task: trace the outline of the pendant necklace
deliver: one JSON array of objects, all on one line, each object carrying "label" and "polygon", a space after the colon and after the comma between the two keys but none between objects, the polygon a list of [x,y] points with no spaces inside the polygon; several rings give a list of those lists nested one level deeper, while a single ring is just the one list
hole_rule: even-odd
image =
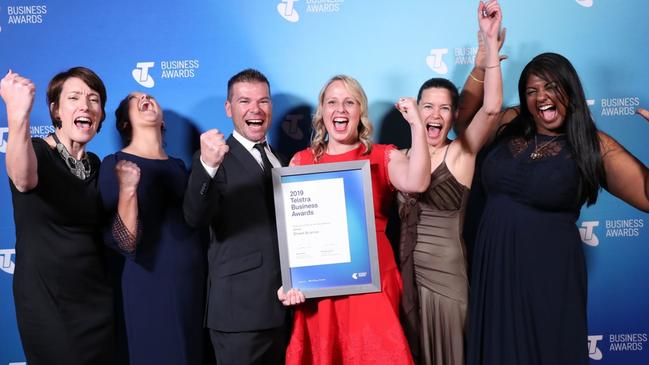
[{"label": "pendant necklace", "polygon": [[535,146],[534,150],[530,155],[531,160],[536,160],[542,157],[543,157],[542,151],[548,147],[550,143],[554,141],[555,139],[559,137],[559,135],[556,135],[549,140],[544,143],[540,146],[538,146],[537,141],[537,134],[535,134],[534,137],[534,146]]}]

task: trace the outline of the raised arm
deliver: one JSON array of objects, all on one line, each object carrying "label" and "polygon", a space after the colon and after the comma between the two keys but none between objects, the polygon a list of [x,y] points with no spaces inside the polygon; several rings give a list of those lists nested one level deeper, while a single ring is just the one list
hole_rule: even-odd
[{"label": "raised arm", "polygon": [[200,152],[195,154],[184,198],[183,207],[184,216],[187,223],[192,227],[200,227],[207,226],[212,220],[218,209],[220,194],[216,187],[215,179],[219,179],[218,170],[225,156],[229,152],[229,147],[226,142],[223,134],[216,129],[205,131],[200,137]]},{"label": "raised arm", "polygon": [[390,152],[390,161],[388,165],[388,172],[391,183],[399,190],[407,193],[424,191],[428,187],[430,180],[430,157],[425,132],[425,127],[420,118],[415,99],[411,98],[401,98],[396,106],[406,120],[410,124],[411,132],[411,140],[410,157],[406,157],[405,153],[395,150]]},{"label": "raised arm", "polygon": [[140,170],[137,164],[130,161],[122,160],[115,165],[115,171],[119,188],[118,196],[117,211],[113,225],[113,235],[120,248],[128,253],[132,253],[136,250],[136,245],[139,239],[138,220],[139,213],[138,202],[137,189],[140,179]]},{"label": "raised arm", "polygon": [[642,116],[645,120],[649,121],[649,110],[642,108],[638,108],[636,111],[636,113]]},{"label": "raised arm", "polygon": [[[462,88],[459,100],[458,109],[458,116],[453,127],[456,135],[461,135],[465,130],[483,103],[484,92],[485,72],[487,64],[487,59],[485,42],[483,36],[482,31],[478,31],[478,49],[475,57],[474,66],[467,78]],[[498,38],[498,49],[501,50],[506,38],[506,28],[501,28]],[[500,55],[500,60],[508,59],[506,55]]]},{"label": "raised arm", "polygon": [[0,95],[6,104],[8,127],[9,131],[6,152],[6,167],[8,175],[18,191],[26,192],[34,188],[38,184],[37,162],[31,139],[29,119],[33,104],[35,92],[35,86],[31,81],[10,70],[0,82]]},{"label": "raised arm", "polygon": [[496,130],[500,119],[503,96],[502,85],[502,77],[500,65],[499,49],[500,45],[498,39],[502,19],[502,15],[499,3],[495,0],[485,4],[480,2],[478,10],[478,18],[480,26],[480,30],[484,42],[485,54],[484,92],[482,105],[479,109],[466,129],[465,133],[460,136],[460,141],[462,145],[462,150],[469,154],[476,155],[482,147]]},{"label": "raised arm", "polygon": [[645,212],[649,212],[649,169],[640,161],[630,153],[621,145],[611,137],[600,131],[599,134],[603,162],[606,173],[607,189],[609,192],[632,206]]}]

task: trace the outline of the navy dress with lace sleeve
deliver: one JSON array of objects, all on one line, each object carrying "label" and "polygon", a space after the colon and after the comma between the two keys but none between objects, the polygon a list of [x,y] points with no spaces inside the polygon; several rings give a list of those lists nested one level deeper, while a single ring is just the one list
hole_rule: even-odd
[{"label": "navy dress with lace sleeve", "polygon": [[[183,218],[182,204],[188,173],[182,160],[171,157],[165,160],[148,159],[122,152],[118,152],[103,159],[100,175],[100,189],[107,219],[104,237],[105,243],[124,256],[124,264],[121,273],[124,319],[126,327],[130,364],[200,364],[202,360],[204,298],[206,270],[206,255],[202,232],[188,226]],[[118,189],[115,167],[118,160],[127,160],[136,163],[141,171],[138,189],[138,236],[136,242],[124,242],[130,235],[116,220]]]}]

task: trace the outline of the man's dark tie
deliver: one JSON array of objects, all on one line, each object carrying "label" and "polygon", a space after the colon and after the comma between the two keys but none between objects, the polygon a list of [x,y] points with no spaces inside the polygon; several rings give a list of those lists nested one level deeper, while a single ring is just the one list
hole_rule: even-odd
[{"label": "man's dark tie", "polygon": [[266,145],[266,141],[261,143],[254,144],[254,148],[258,150],[260,152],[263,164],[263,170],[265,177],[270,178],[271,174],[271,170],[273,167],[267,155],[264,146]]}]

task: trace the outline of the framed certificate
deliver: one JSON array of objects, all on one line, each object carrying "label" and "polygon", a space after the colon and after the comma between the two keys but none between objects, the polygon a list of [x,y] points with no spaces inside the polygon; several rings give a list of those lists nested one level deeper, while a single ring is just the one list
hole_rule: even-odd
[{"label": "framed certificate", "polygon": [[375,292],[380,291],[380,283],[371,178],[369,161],[356,161],[277,168],[272,170],[282,280],[284,289],[299,288],[307,298]]}]

